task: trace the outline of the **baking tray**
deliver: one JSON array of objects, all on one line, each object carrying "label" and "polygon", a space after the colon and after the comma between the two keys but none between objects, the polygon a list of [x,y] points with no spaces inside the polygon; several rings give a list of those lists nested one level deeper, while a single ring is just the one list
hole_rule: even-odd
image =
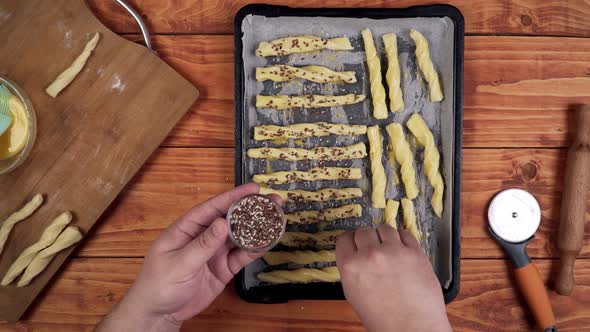
[{"label": "baking tray", "polygon": [[[316,9],[266,5],[247,5],[238,12],[234,20],[235,54],[235,140],[236,144],[235,167],[235,181],[237,185],[249,182],[252,174],[252,167],[263,167],[243,158],[246,148],[256,145],[251,142],[250,120],[246,114],[253,103],[248,96],[253,91],[247,91],[246,77],[252,75],[244,69],[244,49],[242,24],[246,18],[251,19],[252,17],[296,19],[301,18],[333,20],[333,18],[384,20],[391,19],[411,19],[428,21],[428,19],[439,18],[452,22],[450,34],[453,42],[450,47],[452,53],[449,62],[452,78],[451,82],[444,82],[445,98],[443,102],[449,109],[450,115],[444,128],[437,122],[438,130],[450,129],[453,134],[448,136],[446,146],[450,146],[450,152],[443,150],[443,171],[446,187],[451,189],[445,192],[445,210],[448,215],[442,219],[447,220],[450,242],[446,246],[449,252],[448,271],[445,281],[440,280],[446,303],[456,297],[459,289],[460,227],[460,181],[462,134],[463,48],[464,23],[462,14],[454,6],[444,5],[419,6],[402,9],[370,9],[348,8],[332,9],[328,8]],[[250,302],[263,303],[279,303],[294,299],[344,299],[343,292],[340,283],[321,283],[270,285],[251,285],[251,278],[244,268],[236,277],[237,291],[242,298]],[[345,223],[337,228],[348,228],[352,225],[360,226],[359,222]],[[255,269],[265,264],[258,261],[250,265]],[[388,122],[374,120],[369,123],[384,124]],[[379,52],[381,42],[374,35]],[[403,49],[403,43],[400,47],[400,60]],[[436,251],[437,240],[432,241]],[[326,91],[315,91],[311,89],[313,93],[321,93]],[[361,203],[368,204],[367,197]],[[311,119],[310,123],[322,119]],[[360,28],[356,33],[360,36]],[[302,121],[298,119],[290,123]],[[369,100],[370,93],[366,93]]]}]

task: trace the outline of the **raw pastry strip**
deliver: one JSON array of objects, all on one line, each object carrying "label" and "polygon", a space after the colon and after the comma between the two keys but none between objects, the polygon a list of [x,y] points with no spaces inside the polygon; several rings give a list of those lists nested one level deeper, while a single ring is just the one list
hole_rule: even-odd
[{"label": "raw pastry strip", "polygon": [[315,123],[302,123],[285,126],[268,125],[256,126],[254,129],[254,140],[265,140],[283,138],[300,138],[319,137],[331,135],[366,135],[367,127],[363,125],[355,125],[339,124],[323,122],[319,122]]},{"label": "raw pastry strip", "polygon": [[317,247],[334,246],[336,242],[337,237],[341,234],[345,232],[344,230],[334,230],[332,231],[324,231],[316,233],[290,232],[286,232],[280,241],[280,245],[281,244],[288,247]]},{"label": "raw pastry strip", "polygon": [[424,77],[428,83],[430,95],[430,100],[434,102],[443,100],[443,95],[440,84],[438,75],[435,69],[429,54],[429,47],[426,38],[419,32],[413,29],[410,32],[410,37],[414,40],[416,47],[415,53],[419,67]]},{"label": "raw pastry strip", "polygon": [[276,265],[288,263],[303,264],[310,264],[318,262],[334,262],[336,259],[335,254],[335,250],[323,250],[317,251],[305,250],[303,251],[274,251],[268,252],[263,256],[263,260],[269,265]]},{"label": "raw pastry strip", "polygon": [[64,212],[53,221],[42,233],[38,241],[24,250],[12,264],[5,275],[1,282],[2,287],[9,284],[22,273],[40,251],[49,246],[56,240],[62,231],[72,220],[72,214],[69,212]]},{"label": "raw pastry strip", "polygon": [[45,90],[47,94],[54,98],[66,87],[73,81],[82,69],[86,63],[92,52],[95,48],[100,38],[100,34],[97,31],[92,38],[88,41],[84,48],[82,52],[67,69],[62,72]]},{"label": "raw pastry strip", "polygon": [[393,183],[396,187],[397,186],[399,185],[400,181],[397,170],[397,164],[395,160],[395,153],[392,145],[390,141],[387,147],[387,150],[389,163],[393,171]]},{"label": "raw pastry strip", "polygon": [[269,42],[260,42],[256,52],[256,56],[281,56],[296,53],[305,53],[324,49],[333,50],[353,50],[351,43],[347,37],[341,37],[329,39],[325,39],[317,36],[303,35],[305,36],[293,36],[276,39]]},{"label": "raw pastry strip", "polygon": [[367,133],[369,142],[370,152],[369,151],[372,177],[372,194],[371,199],[373,208],[385,208],[385,199],[386,179],[384,169],[382,162],[382,139],[379,127],[377,126],[370,126]]},{"label": "raw pastry strip", "polygon": [[256,68],[256,79],[259,81],[263,81],[270,80],[276,82],[283,82],[292,80],[297,78],[303,79],[317,83],[355,83],[357,82],[354,71],[346,71],[338,72],[322,66],[318,66],[314,65],[302,67],[295,67],[287,65],[275,65],[277,66],[263,67]]},{"label": "raw pastry strip", "polygon": [[352,204],[348,205],[345,205],[334,208],[330,208],[322,210],[307,210],[294,212],[286,215],[287,222],[290,224],[308,224],[329,221],[333,221],[340,219],[359,217],[362,215],[362,206],[358,204]]},{"label": "raw pastry strip", "polygon": [[395,33],[391,33],[382,36],[383,41],[388,62],[388,65],[386,73],[386,80],[389,88],[390,110],[391,112],[402,111],[404,106],[402,91],[400,86],[401,82],[401,76],[398,56],[397,37]]},{"label": "raw pastry strip", "polygon": [[265,187],[260,187],[260,194],[275,194],[281,197],[282,201],[305,202],[324,202],[334,200],[343,200],[362,197],[362,190],[359,188],[326,188],[315,191],[293,190],[277,190]]},{"label": "raw pastry strip", "polygon": [[312,149],[294,148],[273,148],[271,147],[255,148],[248,149],[247,154],[249,158],[267,159],[292,161],[307,160],[337,161],[342,160],[359,159],[367,156],[366,147],[363,142],[352,145],[343,147],[317,147]]},{"label": "raw pastry strip", "polygon": [[420,240],[420,234],[417,226],[416,215],[413,202],[407,198],[403,198],[401,201],[402,210],[403,214],[403,224],[404,228],[410,232],[419,242]]},{"label": "raw pastry strip", "polygon": [[22,287],[28,285],[32,279],[42,272],[56,255],[61,251],[73,245],[82,239],[82,235],[77,227],[68,226],[58,237],[53,244],[39,252],[34,258],[23,273],[23,275],[17,284],[18,287]]},{"label": "raw pastry strip", "polygon": [[347,94],[345,95],[326,96],[324,95],[301,95],[297,96],[283,95],[270,96],[258,95],[256,97],[256,108],[270,108],[279,110],[283,110],[299,108],[315,108],[339,106],[356,104],[365,100],[365,95],[351,94]]},{"label": "raw pastry strip", "polygon": [[37,194],[19,210],[13,213],[4,221],[0,227],[0,255],[2,252],[5,244],[7,240],[9,235],[15,224],[27,218],[35,212],[43,202],[43,197],[41,194]]},{"label": "raw pastry strip", "polygon": [[413,153],[409,144],[405,137],[402,126],[397,123],[392,123],[385,127],[390,139],[390,146],[392,147],[395,158],[400,165],[400,169],[401,177],[405,187],[406,196],[411,199],[416,198],[419,192],[416,182],[416,173],[414,167],[414,160]]},{"label": "raw pastry strip", "polygon": [[400,203],[398,201],[394,200],[387,200],[386,206],[384,212],[384,218],[385,224],[389,225],[394,228],[397,228],[397,224],[396,219],[397,216]]},{"label": "raw pastry strip", "polygon": [[415,137],[418,144],[424,147],[424,156],[423,161],[425,174],[430,183],[433,188],[433,195],[431,201],[432,207],[435,213],[439,218],[442,216],[443,208],[443,201],[444,183],[441,174],[439,170],[440,156],[439,152],[435,144],[433,135],[421,116],[417,113],[414,113],[407,122],[407,126]]},{"label": "raw pastry strip", "polygon": [[333,266],[334,267],[328,267],[321,269],[303,268],[294,270],[275,270],[275,271],[259,273],[256,277],[262,281],[274,284],[293,283],[327,282],[336,282],[340,281],[340,275],[337,267]]},{"label": "raw pastry strip", "polygon": [[271,185],[305,181],[332,180],[346,179],[357,180],[362,179],[362,175],[361,168],[324,167],[316,167],[318,168],[313,168],[307,171],[282,171],[278,172],[254,175],[252,180],[257,183],[263,183]]},{"label": "raw pastry strip", "polygon": [[366,29],[361,32],[363,38],[365,49],[370,81],[371,96],[373,104],[373,116],[377,119],[383,119],[387,118],[387,107],[385,101],[385,91],[382,82],[382,77],[380,60],[376,50],[372,34],[370,30]]}]

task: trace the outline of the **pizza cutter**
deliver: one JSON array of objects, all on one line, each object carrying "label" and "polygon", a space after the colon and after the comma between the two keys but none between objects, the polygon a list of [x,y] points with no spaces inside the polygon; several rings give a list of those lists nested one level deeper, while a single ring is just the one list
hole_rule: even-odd
[{"label": "pizza cutter", "polygon": [[507,189],[497,194],[490,204],[488,211],[489,228],[492,235],[504,249],[512,261],[517,285],[530,308],[540,331],[548,332],[557,330],[554,316],[544,284],[536,267],[526,253],[526,246],[534,238],[534,234],[539,227],[541,218],[540,207],[533,195],[521,189]]}]

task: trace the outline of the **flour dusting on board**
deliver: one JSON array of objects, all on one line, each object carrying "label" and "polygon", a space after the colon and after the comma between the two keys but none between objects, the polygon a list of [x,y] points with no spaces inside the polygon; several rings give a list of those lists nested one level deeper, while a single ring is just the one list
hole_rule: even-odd
[{"label": "flour dusting on board", "polygon": [[122,78],[117,74],[115,74],[112,80],[111,91],[113,91],[119,94],[120,94],[124,91],[126,87],[126,83],[120,79]]},{"label": "flour dusting on board", "polygon": [[12,16],[12,12],[10,12],[1,8],[0,9],[0,25],[2,25],[9,20]]}]

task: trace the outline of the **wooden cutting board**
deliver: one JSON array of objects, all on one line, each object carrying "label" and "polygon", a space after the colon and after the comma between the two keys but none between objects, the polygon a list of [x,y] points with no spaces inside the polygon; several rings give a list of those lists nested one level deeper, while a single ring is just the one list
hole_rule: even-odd
[{"label": "wooden cutting board", "polygon": [[[125,40],[104,27],[93,15],[82,0],[1,0],[0,5],[0,74],[21,85],[32,100],[38,120],[38,128],[36,144],[28,160],[12,173],[0,176],[0,222],[37,193],[44,194],[46,201],[33,216],[15,225],[0,259],[0,279],[23,249],[36,242],[44,229],[57,215],[66,210],[72,211],[75,217],[72,225],[79,226],[85,235],[104,211],[198,97],[198,91],[171,68],[145,47]],[[0,288],[0,320],[17,321],[66,259],[73,247],[56,256],[46,270],[27,287],[19,288],[13,285]],[[100,31],[101,39],[80,75],[55,99],[48,96],[43,90],[80,54],[89,36]]]}]

